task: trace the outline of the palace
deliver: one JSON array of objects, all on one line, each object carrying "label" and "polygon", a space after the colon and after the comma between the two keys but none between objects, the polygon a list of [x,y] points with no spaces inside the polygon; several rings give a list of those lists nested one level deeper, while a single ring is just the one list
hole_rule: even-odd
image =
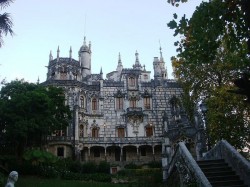
[{"label": "palace", "polygon": [[166,139],[163,137],[167,127],[166,122],[171,124],[173,113],[174,105],[170,103],[171,98],[180,97],[182,90],[175,80],[168,79],[164,60],[160,47],[160,57],[154,57],[152,61],[153,65],[153,79],[150,78],[151,72],[146,70],[146,67],[141,65],[138,52],[135,53],[135,61],[132,68],[124,68],[119,54],[116,70],[108,73],[104,79],[102,69],[98,75],[91,72],[92,61],[91,63],[91,43],[87,44],[85,37],[83,43],[79,50],[79,60],[72,59],[72,51],[70,47],[69,57],[60,57],[60,51],[58,46],[56,59],[50,52],[47,76],[47,80],[41,84],[46,85],[52,85],[63,88],[65,92],[65,104],[69,105],[73,114],[73,118],[67,129],[61,130],[52,135],[47,137],[47,149],[51,152],[59,157],[70,157],[74,156],[82,162],[90,161],[94,161],[98,162],[104,160],[114,164],[121,164],[134,163],[141,164],[153,161],[161,161],[166,145]]}]

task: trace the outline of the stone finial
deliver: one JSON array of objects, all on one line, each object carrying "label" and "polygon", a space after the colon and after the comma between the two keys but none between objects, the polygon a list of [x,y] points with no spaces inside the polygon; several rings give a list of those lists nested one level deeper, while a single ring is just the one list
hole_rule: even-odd
[{"label": "stone finial", "polygon": [[5,187],[14,187],[15,182],[18,180],[18,172],[14,171],[11,171],[8,177],[7,183],[6,183]]},{"label": "stone finial", "polygon": [[70,45],[69,56],[70,60],[72,57],[72,47]]}]

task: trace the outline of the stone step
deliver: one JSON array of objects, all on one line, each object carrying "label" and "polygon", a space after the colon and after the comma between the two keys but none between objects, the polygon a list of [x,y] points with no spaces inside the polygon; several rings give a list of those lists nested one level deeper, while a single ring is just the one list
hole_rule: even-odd
[{"label": "stone step", "polygon": [[225,186],[240,185],[244,185],[243,181],[239,180],[228,180],[224,181],[216,181],[210,182],[213,187],[220,187]]},{"label": "stone step", "polygon": [[220,176],[215,176],[207,177],[210,182],[217,181],[224,181],[229,179],[232,180],[240,180],[239,176],[235,175],[222,175]]}]

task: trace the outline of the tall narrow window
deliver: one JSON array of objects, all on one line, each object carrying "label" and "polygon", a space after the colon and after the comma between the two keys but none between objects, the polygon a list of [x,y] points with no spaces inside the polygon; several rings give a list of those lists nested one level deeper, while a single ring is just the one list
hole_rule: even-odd
[{"label": "tall narrow window", "polygon": [[98,109],[97,105],[98,107],[97,103],[98,105],[97,100],[98,99],[94,98],[92,100],[92,110],[97,110]]},{"label": "tall narrow window", "polygon": [[147,128],[146,126],[146,137],[150,137],[153,136],[153,127],[152,126],[148,126]]},{"label": "tall narrow window", "polygon": [[80,107],[83,108],[84,108],[84,97],[82,95],[80,98]]},{"label": "tall narrow window", "polygon": [[130,103],[130,107],[132,108],[136,108],[136,99],[132,99],[128,102]]},{"label": "tall narrow window", "polygon": [[150,97],[145,97],[144,100],[144,109],[150,109],[151,107],[150,101]]},{"label": "tall narrow window", "polygon": [[129,77],[128,82],[129,82],[129,86],[134,87],[135,85],[135,78],[133,77]]},{"label": "tall narrow window", "polygon": [[81,125],[79,127],[79,137],[84,137],[84,127],[85,126]]},{"label": "tall narrow window", "polygon": [[116,109],[120,110],[123,109],[123,98],[119,97],[121,98],[116,98]]},{"label": "tall narrow window", "polygon": [[119,138],[124,138],[125,137],[125,133],[124,128],[119,128],[117,129],[118,135]]},{"label": "tall narrow window", "polygon": [[97,129],[96,127],[92,129],[92,136],[93,138],[97,138],[98,136],[98,130],[99,132],[98,127]]}]

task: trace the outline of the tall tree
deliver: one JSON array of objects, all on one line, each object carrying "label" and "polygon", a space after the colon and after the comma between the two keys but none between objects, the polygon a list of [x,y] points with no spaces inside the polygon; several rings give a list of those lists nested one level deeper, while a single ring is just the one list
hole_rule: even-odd
[{"label": "tall tree", "polygon": [[7,142],[14,147],[17,154],[17,156],[21,156],[23,152],[26,147],[34,147],[41,146],[43,138],[47,135],[50,134],[56,130],[61,130],[65,129],[68,124],[68,120],[70,119],[70,111],[68,106],[65,106],[64,95],[62,89],[53,87],[45,87],[35,84],[26,82],[22,80],[15,80],[10,83],[6,84],[1,90],[0,95],[0,126],[2,134]]},{"label": "tall tree", "polygon": [[[227,138],[228,141],[238,148],[242,148],[246,142],[247,136],[245,133],[249,127],[249,122],[242,121],[242,114],[249,115],[249,108],[240,102],[235,102],[234,94],[231,94],[231,99],[223,100],[224,95],[219,93],[226,88],[229,89],[235,89],[231,81],[240,77],[242,72],[249,66],[249,59],[247,55],[248,51],[248,34],[246,31],[244,16],[241,6],[234,6],[233,14],[230,10],[229,1],[213,0],[201,3],[189,20],[184,16],[180,19],[178,24],[175,20],[179,19],[175,13],[174,19],[167,24],[175,31],[174,36],[180,36],[181,39],[175,42],[177,49],[178,55],[172,58],[174,73],[184,87],[185,101],[184,103],[190,111],[190,115],[193,108],[198,102],[202,96],[207,96],[207,101],[211,107],[216,105],[211,105],[211,101],[221,101],[220,106],[229,110],[223,118],[216,118],[212,113],[217,109],[211,108],[208,112],[208,125],[211,121],[211,129],[219,128],[220,131],[223,131],[224,126],[219,126],[214,124],[230,123],[232,119],[238,122],[237,126],[241,127],[241,131],[229,125],[230,130],[227,132],[235,133],[240,137],[244,136],[243,141],[234,141],[234,136],[209,132],[213,140],[217,140],[221,138]],[[244,112],[235,114],[235,110],[231,107],[233,102],[236,108],[243,107]],[[231,17],[232,14],[237,17]],[[230,93],[227,97],[230,98]]]},{"label": "tall tree", "polygon": [[[3,43],[3,35],[7,36],[7,34],[13,35],[13,33],[14,33],[12,29],[13,25],[13,23],[9,13],[2,13],[4,14],[0,14],[0,47],[2,47]],[[13,2],[13,0],[0,0],[0,8],[1,10],[6,7],[10,5],[9,4]]]}]

